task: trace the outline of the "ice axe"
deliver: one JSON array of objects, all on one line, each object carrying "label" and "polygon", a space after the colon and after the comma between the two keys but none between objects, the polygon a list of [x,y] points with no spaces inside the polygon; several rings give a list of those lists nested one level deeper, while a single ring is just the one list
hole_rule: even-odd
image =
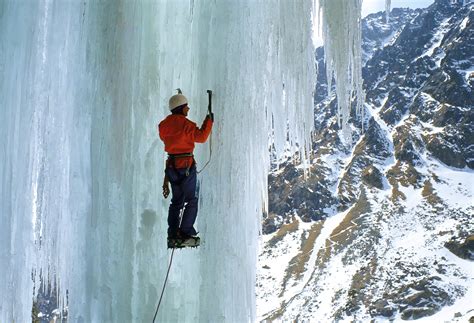
[{"label": "ice axe", "polygon": [[[207,90],[208,96],[208,116],[214,123],[214,117],[212,111],[212,90]],[[209,158],[205,165],[204,165],[202,169],[197,172],[198,174],[202,172],[207,166],[210,162],[212,157],[212,136],[210,136],[209,141]]]},{"label": "ice axe", "polygon": [[212,90],[207,90],[208,96],[208,114],[210,117],[212,121],[214,121],[214,117],[212,111]]}]

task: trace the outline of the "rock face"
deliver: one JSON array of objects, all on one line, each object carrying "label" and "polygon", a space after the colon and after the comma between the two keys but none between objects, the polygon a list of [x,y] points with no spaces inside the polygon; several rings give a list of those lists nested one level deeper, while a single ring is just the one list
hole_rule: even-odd
[{"label": "rock face", "polygon": [[374,187],[379,189],[383,189],[384,185],[383,184],[384,175],[381,173],[379,169],[372,165],[370,165],[365,168],[364,169],[362,173],[362,179],[365,184],[370,187]]},{"label": "rock face", "polygon": [[[290,159],[281,162],[280,167],[269,175],[269,214],[264,216],[262,263],[269,268],[258,276],[258,285],[270,284],[276,291],[258,291],[258,304],[265,309],[259,314],[262,319],[304,320],[315,318],[329,320],[348,319],[369,320],[379,317],[409,320],[435,315],[468,293],[469,287],[459,282],[474,279],[464,272],[461,262],[474,260],[473,240],[474,188],[474,64],[474,3],[446,0],[438,0],[426,9],[393,9],[387,25],[384,13],[372,14],[363,19],[363,74],[366,99],[364,115],[351,115],[352,142],[346,143],[340,138],[336,117],[336,98],[332,88],[328,93],[322,47],[317,49],[318,79],[315,95],[315,127],[311,165],[307,173]],[[272,264],[290,255],[292,266],[298,266],[300,279],[274,271]],[[469,319],[466,308],[455,316],[460,319]],[[272,242],[271,246],[265,243],[267,236]],[[270,238],[279,236],[277,244]],[[343,276],[336,276],[339,271],[345,272]],[[454,258],[444,256],[448,251]]]},{"label": "rock face", "polygon": [[372,313],[387,317],[391,317],[395,309],[401,311],[401,318],[404,320],[415,320],[423,317],[432,315],[438,311],[442,307],[448,305],[452,305],[453,301],[450,298],[448,293],[436,286],[436,282],[440,282],[441,278],[435,276],[433,277],[424,278],[417,282],[404,286],[392,294],[384,295],[384,299],[375,303]]},{"label": "rock face", "polygon": [[471,235],[466,238],[453,237],[452,239],[445,244],[446,248],[459,257],[465,259],[474,260],[474,235]]}]

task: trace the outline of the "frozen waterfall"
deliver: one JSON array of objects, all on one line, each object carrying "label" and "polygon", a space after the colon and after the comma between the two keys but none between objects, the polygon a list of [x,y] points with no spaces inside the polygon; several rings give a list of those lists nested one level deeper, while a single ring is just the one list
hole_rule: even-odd
[{"label": "frozen waterfall", "polygon": [[[156,133],[156,123],[167,114],[167,99],[178,86],[190,100],[190,118],[200,124],[207,107],[206,89],[213,89],[216,120],[212,136],[213,157],[210,164],[200,175],[200,209],[197,224],[203,242],[199,250],[177,250],[158,320],[162,322],[242,322],[255,320],[255,271],[260,220],[266,203],[269,133],[277,153],[283,153],[287,141],[299,147],[304,158],[308,150],[313,122],[314,50],[311,40],[313,1],[183,1],[17,1],[0,1],[0,118],[2,122],[0,152],[0,322],[25,322],[30,319],[34,286],[40,277],[56,279],[62,301],[68,300],[69,319],[74,322],[144,322],[152,319],[166,271],[170,252],[166,248],[166,218],[168,202],[160,196],[164,162],[163,146]],[[348,21],[355,29],[360,15],[360,1],[349,10],[339,1],[322,1],[325,40],[331,47],[328,55],[334,67],[339,96],[359,91],[360,38],[358,29],[353,30],[349,40],[338,41],[342,31],[331,28],[333,22]],[[199,169],[208,159],[209,142],[195,150]],[[342,50],[346,56],[337,58]]]}]

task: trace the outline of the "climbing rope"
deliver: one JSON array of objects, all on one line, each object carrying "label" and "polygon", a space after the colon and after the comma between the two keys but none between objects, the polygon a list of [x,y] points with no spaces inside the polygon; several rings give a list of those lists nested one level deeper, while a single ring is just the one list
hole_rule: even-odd
[{"label": "climbing rope", "polygon": [[173,248],[171,255],[169,264],[165,279],[162,290],[157,307],[155,313],[153,320],[153,323],[154,323],[158,312],[161,304],[162,298],[163,297],[167,282],[173,259],[175,248]]},{"label": "climbing rope", "polygon": [[209,138],[209,158],[205,165],[198,171],[197,170],[197,174],[199,174],[207,167],[211,160],[212,156],[212,130]]},{"label": "climbing rope", "polygon": [[[169,264],[166,275],[161,293],[157,307],[154,315],[153,322],[154,323],[155,323],[156,317],[159,310],[164,293],[167,283],[168,278],[170,271],[173,259],[174,253],[176,249],[177,248],[173,248],[171,255]],[[180,216],[179,227],[180,227],[182,222],[184,210],[184,196],[183,199],[183,207],[180,211]],[[182,182],[180,186],[184,185],[182,184]]]}]

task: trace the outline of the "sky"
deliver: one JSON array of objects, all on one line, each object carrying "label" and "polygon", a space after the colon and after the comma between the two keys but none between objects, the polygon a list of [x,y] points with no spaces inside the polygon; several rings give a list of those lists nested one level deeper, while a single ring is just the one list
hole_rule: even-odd
[{"label": "sky", "polygon": [[[435,0],[391,0],[391,8],[409,7],[410,8],[422,8],[427,7],[432,4]],[[385,0],[363,0],[362,5],[362,18],[371,13],[385,10]]]}]

